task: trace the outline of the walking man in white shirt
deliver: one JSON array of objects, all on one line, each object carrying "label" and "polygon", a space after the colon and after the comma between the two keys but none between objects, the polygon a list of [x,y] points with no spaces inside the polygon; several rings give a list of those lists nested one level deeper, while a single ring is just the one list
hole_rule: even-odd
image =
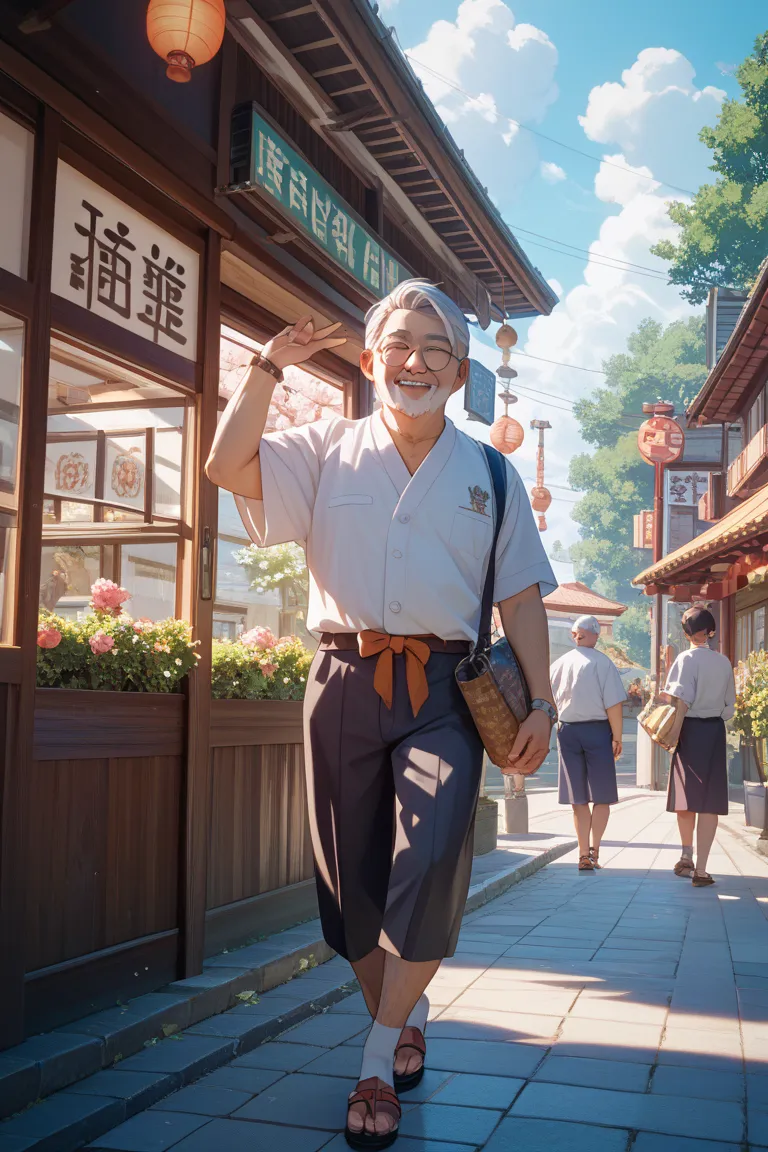
[{"label": "walking man in white shirt", "polygon": [[576,648],[559,658],[551,667],[551,682],[559,717],[558,732],[559,764],[559,802],[572,805],[579,846],[579,870],[589,871],[599,868],[599,847],[609,819],[610,806],[618,801],[615,761],[622,754],[623,704],[627,696],[619,674],[610,658],[595,648],[600,635],[600,624],[594,616],[581,616],[574,624],[572,633]]},{"label": "walking man in white shirt", "polygon": [[[323,637],[308,683],[305,711],[307,775],[320,910],[326,939],[354,967],[374,1022],[363,1051],[360,1083],[350,1098],[346,1139],[354,1148],[385,1147],[396,1139],[400,1110],[397,1096],[422,1078],[425,1051],[424,1030],[429,1004],[423,993],[445,956],[453,955],[469,882],[472,856],[472,829],[482,767],[482,745],[454,679],[455,667],[477,637],[483,584],[493,536],[494,512],[489,466],[482,448],[445,418],[446,400],[467,382],[469,337],[466,319],[455,304],[427,280],[411,280],[400,285],[368,313],[362,370],[373,383],[383,408],[368,419],[321,422],[262,437],[273,388],[283,369],[343,341],[305,317],[267,344],[224,412],[206,470],[214,482],[236,493],[242,518],[255,542],[263,547],[295,539],[306,545],[310,582],[308,627]],[[554,713],[549,682],[547,624],[541,596],[556,585],[520,478],[507,462],[507,500],[496,557],[494,598],[535,700],[532,713],[521,729],[509,764],[532,769],[546,757]]]}]

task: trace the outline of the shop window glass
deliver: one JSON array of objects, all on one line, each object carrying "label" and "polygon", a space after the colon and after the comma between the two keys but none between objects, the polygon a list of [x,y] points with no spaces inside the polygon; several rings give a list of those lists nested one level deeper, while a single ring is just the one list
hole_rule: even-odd
[{"label": "shop window glass", "polygon": [[765,648],[765,628],[766,608],[763,606],[755,610],[753,618],[753,634],[754,650],[761,650]]},{"label": "shop window glass", "polygon": [[[276,636],[296,634],[311,648],[318,642],[306,631],[307,574],[302,549],[291,544],[269,549],[254,549],[244,529],[232,495],[221,489],[219,497],[219,529],[214,617],[214,636],[231,639],[256,626],[267,626]],[[286,369],[284,382],[275,388],[266,427],[268,433],[343,414],[343,392],[339,387],[301,368]],[[230,397],[243,379],[254,352],[262,346],[231,328],[223,327],[221,340],[220,393],[223,401]]]},{"label": "shop window glass", "polygon": [[[186,396],[166,383],[146,376],[129,365],[110,361],[90,349],[78,348],[54,337],[51,350],[45,471],[44,532],[40,606],[71,617],[87,610],[91,584],[100,577],[117,581],[132,594],[126,606],[131,615],[157,620],[176,615],[177,557],[184,503],[183,464],[187,426]],[[160,530],[167,540],[141,540],[143,529],[157,537]]]},{"label": "shop window glass", "polygon": [[177,560],[177,543],[158,543],[136,544],[132,543],[121,546],[120,567],[120,583],[133,593],[127,607],[134,619],[143,617],[155,621],[165,619],[175,615]]},{"label": "shop window glass", "polygon": [[13,592],[11,575],[14,569],[18,500],[18,456],[20,405],[22,380],[24,333],[22,321],[0,312],[0,641],[11,641],[13,628]]}]

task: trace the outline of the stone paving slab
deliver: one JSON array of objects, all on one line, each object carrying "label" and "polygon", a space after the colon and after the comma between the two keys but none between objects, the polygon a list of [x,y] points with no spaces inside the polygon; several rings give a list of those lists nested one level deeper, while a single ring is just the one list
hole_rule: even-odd
[{"label": "stone paving slab", "polygon": [[[768,862],[732,852],[733,836],[717,840],[710,866],[718,881],[715,889],[697,890],[670,872],[677,854],[674,819],[663,810],[663,798],[650,795],[621,805],[612,817],[601,874],[578,874],[574,854],[564,857],[466,916],[461,949],[437,974],[428,1038],[428,1071],[417,1091],[404,1096],[399,1152],[638,1152],[743,1152],[768,1148],[768,1022],[760,1012],[768,985],[768,963],[743,958],[755,940],[761,947],[768,908]],[[236,1035],[211,1036],[190,1028],[188,1043],[232,1044],[234,1058],[122,1123],[90,1146],[121,1152],[262,1152],[342,1152],[346,1094],[355,1081],[369,1020],[359,993],[244,1053],[237,1048],[250,1035],[239,1031],[241,1019],[280,1019],[238,1007],[230,1015]],[[530,949],[548,954],[519,957],[519,947],[531,935]],[[0,1152],[18,1152],[6,1141],[0,1125]],[[162,1128],[162,1119],[179,1119],[179,1129]],[[135,1098],[126,1082],[123,1103]]]}]

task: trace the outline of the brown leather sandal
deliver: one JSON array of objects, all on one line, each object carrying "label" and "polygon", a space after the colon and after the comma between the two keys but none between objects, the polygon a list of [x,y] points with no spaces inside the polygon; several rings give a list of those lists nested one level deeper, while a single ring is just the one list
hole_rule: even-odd
[{"label": "brown leather sandal", "polygon": [[413,1026],[405,1026],[402,1031],[401,1038],[395,1050],[395,1057],[403,1050],[411,1049],[421,1055],[422,1059],[421,1066],[412,1072],[403,1074],[394,1073],[394,1084],[396,1092],[400,1094],[413,1089],[421,1082],[424,1074],[424,1064],[426,1053],[426,1043],[425,1038],[421,1030]]},{"label": "brown leather sandal", "polygon": [[399,1122],[401,1113],[399,1101],[392,1087],[377,1077],[371,1077],[359,1082],[354,1092],[349,1095],[348,1108],[359,1103],[365,1104],[364,1127],[358,1132],[351,1131],[348,1124],[345,1130],[345,1138],[348,1145],[355,1149],[384,1149],[390,1147],[397,1139],[399,1132],[399,1123],[389,1131],[384,1133],[370,1132],[365,1129],[365,1121],[370,1117],[374,1124],[379,1106],[386,1105],[382,1112],[393,1117]]},{"label": "brown leather sandal", "polygon": [[594,871],[594,865],[592,861],[591,856],[589,854],[580,856],[578,866],[578,870],[583,871]]},{"label": "brown leather sandal", "polygon": [[710,886],[716,883],[714,879],[708,872],[699,872],[693,869],[692,876],[692,885],[699,887]]},{"label": "brown leather sandal", "polygon": [[686,878],[690,878],[694,872],[694,865],[691,859],[683,856],[676,864],[674,867],[674,874]]},{"label": "brown leather sandal", "polygon": [[603,867],[599,862],[599,849],[591,847],[589,851],[589,857],[593,865],[593,869],[600,869]]}]

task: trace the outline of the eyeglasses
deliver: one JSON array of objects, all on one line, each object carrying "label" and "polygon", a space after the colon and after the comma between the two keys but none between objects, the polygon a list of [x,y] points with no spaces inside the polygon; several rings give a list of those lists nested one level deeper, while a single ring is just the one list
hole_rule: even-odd
[{"label": "eyeglasses", "polygon": [[445,369],[452,358],[461,359],[446,349],[435,347],[420,348],[410,346],[401,342],[392,342],[379,350],[383,362],[390,367],[403,367],[415,351],[420,351],[425,365],[428,370],[435,372],[439,372]]}]

